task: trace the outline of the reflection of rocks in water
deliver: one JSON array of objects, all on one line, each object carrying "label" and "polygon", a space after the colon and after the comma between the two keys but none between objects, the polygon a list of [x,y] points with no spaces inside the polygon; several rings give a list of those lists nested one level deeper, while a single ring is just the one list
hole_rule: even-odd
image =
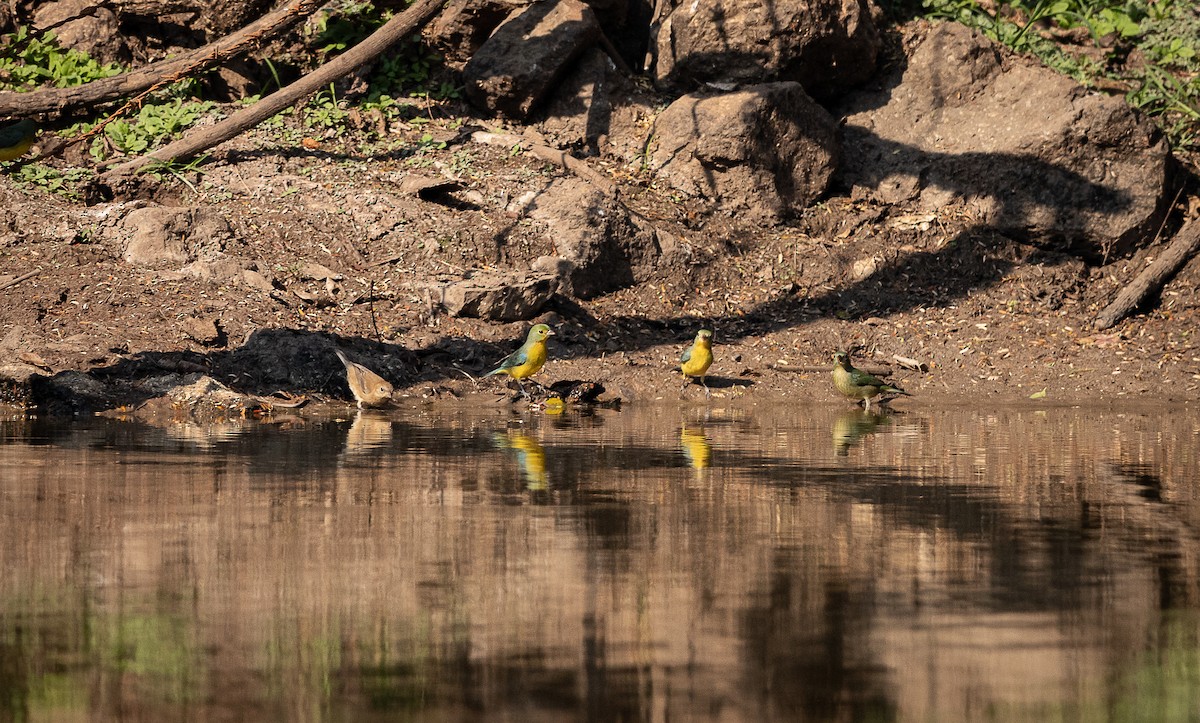
[{"label": "reflection of rocks in water", "polygon": [[847,456],[850,448],[875,431],[876,427],[886,422],[887,414],[878,414],[861,410],[855,410],[841,415],[835,419],[832,428],[832,434],[835,453],[839,456]]},{"label": "reflection of rocks in water", "polygon": [[684,454],[687,458],[691,467],[697,471],[707,469],[711,463],[712,449],[703,428],[689,428],[685,426],[680,429],[680,444]]}]

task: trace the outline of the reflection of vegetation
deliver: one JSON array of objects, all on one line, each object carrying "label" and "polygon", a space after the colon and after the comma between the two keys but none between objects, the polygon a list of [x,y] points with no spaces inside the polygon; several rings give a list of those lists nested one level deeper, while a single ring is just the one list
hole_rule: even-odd
[{"label": "reflection of vegetation", "polygon": [[110,622],[114,627],[104,632],[112,638],[107,640],[108,664],[122,675],[132,674],[137,677],[138,685],[154,697],[173,703],[184,703],[199,699],[203,694],[204,686],[202,677],[204,672],[194,638],[195,632],[191,622],[174,616],[158,615],[142,615],[112,620],[97,620],[98,623]]},{"label": "reflection of vegetation", "polygon": [[1165,621],[1159,632],[1161,636],[1158,648],[1143,653],[1129,672],[1116,685],[1116,698],[1109,721],[1195,721],[1200,707],[1200,632],[1197,628],[1198,619],[1195,611],[1169,611],[1164,613]]}]

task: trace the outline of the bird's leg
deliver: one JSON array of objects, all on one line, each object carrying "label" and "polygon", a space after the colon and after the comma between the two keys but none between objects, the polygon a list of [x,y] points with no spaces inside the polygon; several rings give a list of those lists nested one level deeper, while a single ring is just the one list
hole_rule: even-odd
[{"label": "bird's leg", "polygon": [[701,375],[700,380],[702,385],[704,389],[706,399],[711,399],[711,393],[709,389],[706,384],[705,377]]},{"label": "bird's leg", "polygon": [[871,403],[870,401],[870,397],[865,397],[864,400],[865,407],[864,408],[864,412],[870,412],[870,407]]}]

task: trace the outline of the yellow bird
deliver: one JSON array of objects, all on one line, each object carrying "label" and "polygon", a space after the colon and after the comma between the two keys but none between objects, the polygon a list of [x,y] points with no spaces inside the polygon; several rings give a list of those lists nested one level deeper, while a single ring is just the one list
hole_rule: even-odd
[{"label": "yellow bird", "polygon": [[351,360],[339,349],[335,348],[334,351],[346,369],[348,385],[357,402],[359,409],[365,406],[372,407],[384,406],[392,400],[393,386],[386,380],[368,368]]},{"label": "yellow bird", "polygon": [[0,162],[15,160],[25,154],[32,146],[36,138],[38,129],[37,125],[33,120],[24,119],[0,129]]},{"label": "yellow bird", "polygon": [[705,377],[714,359],[712,351],[712,343],[713,331],[702,328],[697,334],[691,347],[684,351],[680,359],[680,369],[685,378],[685,382],[681,392],[685,389],[691,378],[699,378],[704,389],[706,398],[712,396],[705,382]]},{"label": "yellow bird", "polygon": [[516,380],[522,395],[527,396],[521,383],[522,380],[539,372],[547,360],[548,356],[546,340],[555,333],[545,324],[537,324],[531,328],[522,346],[499,362],[497,368],[484,376],[490,376],[498,374],[505,374]]}]

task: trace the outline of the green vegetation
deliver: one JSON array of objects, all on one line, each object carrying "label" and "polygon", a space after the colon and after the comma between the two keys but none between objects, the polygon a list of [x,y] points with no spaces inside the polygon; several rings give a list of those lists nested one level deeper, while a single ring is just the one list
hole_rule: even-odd
[{"label": "green vegetation", "polygon": [[[141,154],[180,134],[201,117],[215,108],[216,104],[208,101],[185,101],[179,98],[165,102],[144,105],[133,119],[118,118],[107,125],[102,133],[93,138],[89,150],[91,156],[98,161],[104,161],[117,153],[131,155]],[[92,130],[97,123],[79,123],[68,128],[61,134],[71,139]]]},{"label": "green vegetation", "polygon": [[922,14],[928,17],[952,19],[977,29],[1015,51],[1034,55],[1046,64],[1086,85],[1127,88],[1126,97],[1133,106],[1156,118],[1178,151],[1200,151],[1200,16],[1191,0],[1013,0],[998,5],[974,0],[921,0],[921,8],[914,7],[915,0],[894,0],[893,9],[903,15]]},{"label": "green vegetation", "polygon": [[49,84],[59,87],[71,87],[119,74],[124,71],[117,63],[101,64],[85,54],[72,49],[61,49],[52,31],[40,36],[31,36],[28,27],[21,26],[13,33],[0,38],[0,90],[29,90],[44,84]]},{"label": "green vegetation", "polygon": [[82,168],[72,168],[60,169],[40,163],[33,162],[16,165],[10,172],[11,176],[19,182],[27,186],[36,187],[62,196],[71,200],[79,200],[78,188],[80,184],[92,177],[93,173],[90,169]]}]

